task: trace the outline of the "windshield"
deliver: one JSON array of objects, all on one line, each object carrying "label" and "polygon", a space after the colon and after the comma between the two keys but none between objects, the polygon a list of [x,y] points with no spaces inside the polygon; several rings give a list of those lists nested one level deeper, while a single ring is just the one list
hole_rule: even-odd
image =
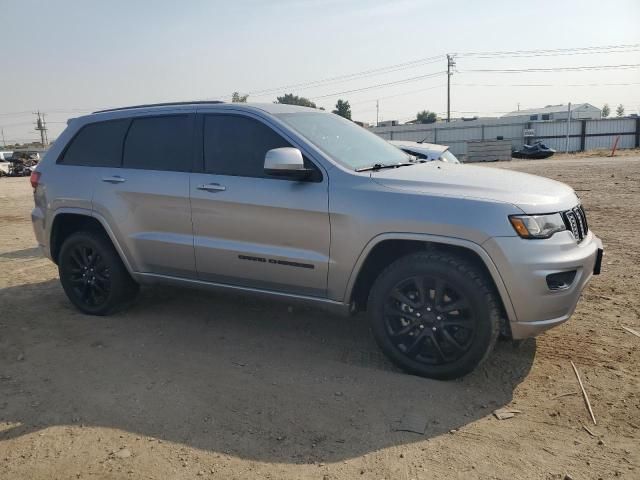
[{"label": "windshield", "polygon": [[443,161],[451,163],[460,163],[460,162],[455,155],[448,150],[445,150],[440,156]]},{"label": "windshield", "polygon": [[308,112],[310,113],[296,113],[280,114],[276,116],[283,121],[336,161],[346,167],[355,170],[375,165],[373,164],[388,165],[406,163],[409,159],[404,152],[372,133],[352,122],[334,114],[318,113]]}]

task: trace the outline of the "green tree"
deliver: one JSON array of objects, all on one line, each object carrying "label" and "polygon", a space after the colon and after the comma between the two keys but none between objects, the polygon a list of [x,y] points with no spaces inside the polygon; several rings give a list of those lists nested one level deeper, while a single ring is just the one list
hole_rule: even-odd
[{"label": "green tree", "polygon": [[616,109],[616,113],[617,117],[621,117],[624,116],[625,110],[623,105],[621,104],[620,103]]},{"label": "green tree", "polygon": [[345,118],[351,120],[351,110],[349,102],[341,99],[340,98],[337,102],[335,107],[336,109],[332,111],[332,113],[336,114]]},{"label": "green tree", "polygon": [[235,103],[246,103],[249,96],[248,94],[244,95],[240,95],[237,91],[233,93],[232,98],[232,102]]},{"label": "green tree", "polygon": [[314,108],[317,108],[316,104],[308,99],[304,97],[300,97],[296,95],[290,93],[279,97],[277,97],[277,101],[275,103],[283,104],[296,105]]},{"label": "green tree", "polygon": [[604,104],[604,105],[602,108],[602,118],[607,118],[610,114],[610,108],[608,104]]},{"label": "green tree", "polygon": [[417,113],[416,118],[418,123],[425,124],[435,123],[437,119],[437,117],[436,113],[428,111],[429,110],[424,110],[422,111]]}]

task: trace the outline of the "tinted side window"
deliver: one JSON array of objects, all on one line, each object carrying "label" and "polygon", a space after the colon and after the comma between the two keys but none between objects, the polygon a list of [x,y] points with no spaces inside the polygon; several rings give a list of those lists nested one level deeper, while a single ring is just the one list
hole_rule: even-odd
[{"label": "tinted side window", "polygon": [[83,127],[70,143],[59,163],[73,165],[90,166],[119,167],[121,163],[122,147],[124,137],[130,121],[129,119],[125,119],[89,124]]},{"label": "tinted side window", "polygon": [[192,162],[191,149],[191,135],[192,123],[190,115],[171,115],[169,116],[137,118],[133,120],[125,141],[123,164],[124,168],[177,171],[190,171]]},{"label": "tinted side window", "polygon": [[264,177],[264,161],[266,152],[271,149],[291,146],[287,141],[269,127],[256,120],[246,117],[227,115],[209,115],[204,117],[204,162],[205,172],[223,175],[254,177]]}]

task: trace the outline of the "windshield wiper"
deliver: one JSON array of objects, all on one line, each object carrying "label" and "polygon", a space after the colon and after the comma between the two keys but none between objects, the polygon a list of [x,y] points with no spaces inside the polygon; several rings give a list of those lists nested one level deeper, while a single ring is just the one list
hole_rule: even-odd
[{"label": "windshield wiper", "polygon": [[408,163],[385,164],[377,163],[370,166],[364,167],[359,168],[355,170],[356,172],[371,171],[376,171],[381,169],[394,168],[405,166],[415,165],[415,162]]}]

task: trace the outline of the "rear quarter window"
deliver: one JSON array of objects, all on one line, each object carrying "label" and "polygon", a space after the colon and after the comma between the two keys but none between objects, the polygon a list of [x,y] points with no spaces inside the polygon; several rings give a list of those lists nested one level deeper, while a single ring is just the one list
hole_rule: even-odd
[{"label": "rear quarter window", "polygon": [[70,165],[101,167],[117,167],[121,166],[122,147],[125,134],[130,122],[129,118],[110,121],[93,123],[85,126],[78,132],[67,147],[58,163]]}]

